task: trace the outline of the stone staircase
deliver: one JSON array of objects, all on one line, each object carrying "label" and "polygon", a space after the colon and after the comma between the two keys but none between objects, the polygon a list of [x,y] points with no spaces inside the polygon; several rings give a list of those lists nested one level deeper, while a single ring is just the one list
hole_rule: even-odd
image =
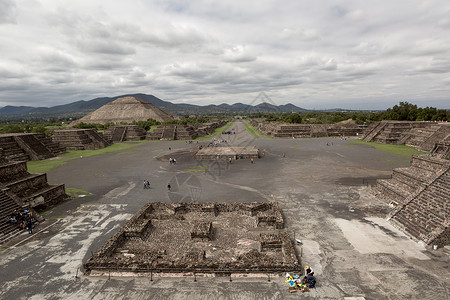
[{"label": "stone staircase", "polygon": [[111,145],[111,143],[106,140],[101,133],[99,133],[95,130],[85,130],[85,134],[91,139],[93,146],[94,144],[94,149],[101,149]]},{"label": "stone staircase", "polygon": [[28,155],[32,160],[41,160],[51,158],[55,156],[35,135],[31,134],[27,135],[20,135],[14,136],[14,138],[18,144]]},{"label": "stone staircase", "polygon": [[377,185],[372,190],[372,192],[375,196],[383,201],[392,205],[396,205],[403,204],[412,195],[426,186],[431,182],[435,180],[436,176],[446,170],[450,167],[450,162],[448,161],[433,157],[425,156],[413,156],[411,166],[407,168],[397,168],[393,170],[392,177],[389,179],[377,179]]},{"label": "stone staircase", "polygon": [[382,121],[369,125],[369,126],[364,134],[364,138],[363,136],[362,140],[368,142],[372,142],[375,137],[376,136],[382,131],[387,124],[387,122],[386,121]]},{"label": "stone staircase", "polygon": [[113,143],[122,142],[124,139],[127,128],[124,126],[113,126],[105,130],[105,136]]},{"label": "stone staircase", "polygon": [[110,143],[94,130],[90,129],[78,129],[76,130],[66,130],[54,131],[52,137],[52,141],[60,144],[65,147],[69,150],[92,150],[101,149],[106,147],[110,145]]},{"label": "stone staircase", "polygon": [[438,127],[438,129],[434,131],[434,133],[423,141],[418,147],[420,149],[424,151],[431,152],[434,147],[437,143],[450,143],[450,124],[436,126],[434,127]]},{"label": "stone staircase", "polygon": [[65,193],[65,189],[64,184],[54,185],[49,185],[47,182],[47,178],[46,174],[31,174],[27,172],[26,162],[9,162],[11,163],[4,164],[0,166],[0,183],[3,188],[7,188],[9,192],[21,199],[23,205],[41,209],[52,206],[69,197]]},{"label": "stone staircase", "polygon": [[8,161],[26,161],[30,159],[30,158],[26,152],[21,148],[12,135],[8,135],[6,136],[0,136],[0,148],[3,149],[2,156],[4,158]]},{"label": "stone staircase", "polygon": [[46,137],[45,134],[36,134],[36,135],[40,141],[49,151],[53,153],[54,156],[65,153],[66,152],[66,148],[61,146],[59,143],[53,142],[51,138],[50,137]]},{"label": "stone staircase", "polygon": [[439,143],[436,143],[431,151],[431,154],[436,157],[449,160],[450,158],[450,142],[443,142]]},{"label": "stone staircase", "polygon": [[109,140],[113,143],[127,141],[137,141],[146,139],[147,133],[144,128],[137,125],[127,125],[125,126],[112,126],[107,129],[104,134],[105,138]]},{"label": "stone staircase", "polygon": [[161,140],[175,140],[176,125],[166,125],[163,130],[161,138]]},{"label": "stone staircase", "polygon": [[192,126],[182,125],[177,125],[175,138],[178,140],[192,140],[198,137],[198,135],[197,133]]},{"label": "stone staircase", "polygon": [[20,233],[19,226],[15,224],[8,223],[4,220],[12,214],[17,210],[22,208],[22,206],[6,193],[5,190],[0,190],[0,244]]},{"label": "stone staircase", "polygon": [[20,161],[48,159],[65,152],[65,148],[54,142],[43,134],[25,133],[27,134],[8,134],[0,135],[0,148],[4,149],[2,157],[9,161]]},{"label": "stone staircase", "polygon": [[449,219],[450,210],[449,206],[450,196],[450,170],[447,166],[447,169],[439,174],[433,181],[427,184],[419,190],[403,203],[399,205],[388,215],[388,219],[396,226],[415,238],[422,241],[426,244],[431,245],[437,245],[441,247],[450,244]]}]

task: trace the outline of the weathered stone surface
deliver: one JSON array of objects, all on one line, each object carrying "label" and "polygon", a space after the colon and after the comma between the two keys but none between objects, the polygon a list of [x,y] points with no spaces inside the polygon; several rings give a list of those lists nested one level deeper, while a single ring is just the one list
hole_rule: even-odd
[{"label": "weathered stone surface", "polygon": [[[206,273],[260,273],[299,270],[300,266],[293,244],[288,233],[279,229],[284,227],[284,222],[277,204],[273,202],[267,203],[197,203],[167,203],[158,202],[147,204],[99,250],[84,264],[87,272],[99,273],[110,270],[121,272],[150,272],[183,273],[187,272]],[[258,223],[258,218],[262,213],[273,218],[273,222],[269,222],[261,229]]]}]

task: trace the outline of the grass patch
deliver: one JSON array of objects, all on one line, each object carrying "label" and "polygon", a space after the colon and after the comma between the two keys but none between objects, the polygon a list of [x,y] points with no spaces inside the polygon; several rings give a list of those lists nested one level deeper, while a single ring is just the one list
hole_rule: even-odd
[{"label": "grass patch", "polygon": [[227,124],[222,127],[218,128],[215,129],[214,133],[213,133],[209,135],[204,136],[196,138],[195,141],[203,141],[211,139],[219,135],[223,132],[227,130],[234,122],[228,122]]},{"label": "grass patch", "polygon": [[73,198],[78,198],[87,196],[92,195],[92,194],[87,191],[81,189],[66,187],[66,194]]},{"label": "grass patch", "polygon": [[188,172],[204,172],[208,170],[207,168],[203,169],[199,168],[198,169],[194,168],[192,169],[187,169],[183,171]]},{"label": "grass patch", "polygon": [[0,252],[2,252],[6,250],[6,248],[0,248]]},{"label": "grass patch", "polygon": [[52,159],[32,161],[28,161],[27,164],[28,172],[33,173],[45,173],[58,166],[62,165],[71,160],[75,159],[79,159],[82,157],[86,157],[108,153],[120,151],[132,148],[146,142],[144,139],[143,141],[118,143],[113,144],[105,148],[96,150],[69,150],[65,153],[57,157]]},{"label": "grass patch", "polygon": [[411,158],[412,155],[415,155],[426,154],[426,152],[420,151],[412,147],[404,145],[383,144],[381,143],[371,142],[367,142],[357,139],[351,139],[346,141],[356,144],[364,145],[374,147],[376,150],[381,151],[392,154],[401,156],[407,158]]},{"label": "grass patch", "polygon": [[245,128],[249,134],[256,138],[273,138],[273,137],[269,135],[265,135],[263,134],[253,126],[249,123],[251,122],[247,120],[246,119],[244,123],[245,127]]},{"label": "grass patch", "polygon": [[151,125],[149,130],[147,132],[151,133],[159,126],[161,125]]},{"label": "grass patch", "polygon": [[49,214],[53,212],[53,210],[46,210],[48,211],[39,212],[40,215],[44,215]]}]

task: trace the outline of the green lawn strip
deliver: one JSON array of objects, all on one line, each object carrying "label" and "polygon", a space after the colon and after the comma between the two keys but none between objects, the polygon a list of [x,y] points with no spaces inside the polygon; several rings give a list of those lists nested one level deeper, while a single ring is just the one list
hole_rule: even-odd
[{"label": "green lawn strip", "polygon": [[198,169],[192,168],[194,169],[189,169],[183,170],[186,172],[204,172],[208,169]]},{"label": "green lawn strip", "polygon": [[385,144],[373,142],[367,142],[357,139],[350,139],[346,141],[356,144],[364,145],[373,147],[378,150],[381,151],[396,155],[402,156],[407,158],[411,158],[412,154],[413,155],[427,154],[426,153],[409,146],[403,145]]},{"label": "green lawn strip", "polygon": [[255,127],[250,124],[250,121],[246,120],[245,119],[244,125],[245,123],[245,128],[249,134],[256,138],[273,138],[273,137],[269,135],[265,135],[260,132]]},{"label": "green lawn strip", "polygon": [[147,132],[151,133],[152,132],[159,126],[161,125],[153,125],[151,126],[150,127],[150,128]]},{"label": "green lawn strip", "polygon": [[203,141],[211,139],[219,135],[223,132],[227,130],[234,122],[228,122],[227,124],[222,127],[215,129],[214,133],[213,133],[209,135],[204,136],[196,138],[195,141]]},{"label": "green lawn strip", "polygon": [[27,161],[28,172],[33,173],[45,173],[58,166],[64,164],[68,161],[78,158],[82,157],[86,157],[125,150],[139,145],[147,141],[143,140],[145,141],[132,142],[116,143],[112,145],[102,149],[94,150],[68,150],[67,153],[63,154],[59,156],[55,159],[51,159],[34,161]]},{"label": "green lawn strip", "polygon": [[66,187],[65,190],[67,195],[68,195],[73,198],[85,197],[86,196],[93,195],[87,191],[80,189],[68,187]]}]

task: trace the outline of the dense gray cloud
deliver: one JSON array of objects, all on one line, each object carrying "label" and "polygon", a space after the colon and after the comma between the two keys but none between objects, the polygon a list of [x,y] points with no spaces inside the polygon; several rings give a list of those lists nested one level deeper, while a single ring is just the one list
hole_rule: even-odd
[{"label": "dense gray cloud", "polygon": [[16,17],[16,7],[14,1],[10,0],[0,0],[0,24],[5,23],[15,23]]},{"label": "dense gray cloud", "polygon": [[450,2],[444,0],[426,1],[411,0],[389,1],[362,1],[350,0],[338,2],[330,0],[318,1],[216,1],[198,0],[110,1],[84,0],[68,2],[53,0],[0,0],[0,106],[13,105],[50,106],[99,97],[141,92],[151,94],[165,100],[203,105],[236,102],[251,103],[261,91],[265,91],[275,103],[284,104],[289,102],[305,108],[386,108],[404,100],[419,104],[450,108],[450,34]]}]

